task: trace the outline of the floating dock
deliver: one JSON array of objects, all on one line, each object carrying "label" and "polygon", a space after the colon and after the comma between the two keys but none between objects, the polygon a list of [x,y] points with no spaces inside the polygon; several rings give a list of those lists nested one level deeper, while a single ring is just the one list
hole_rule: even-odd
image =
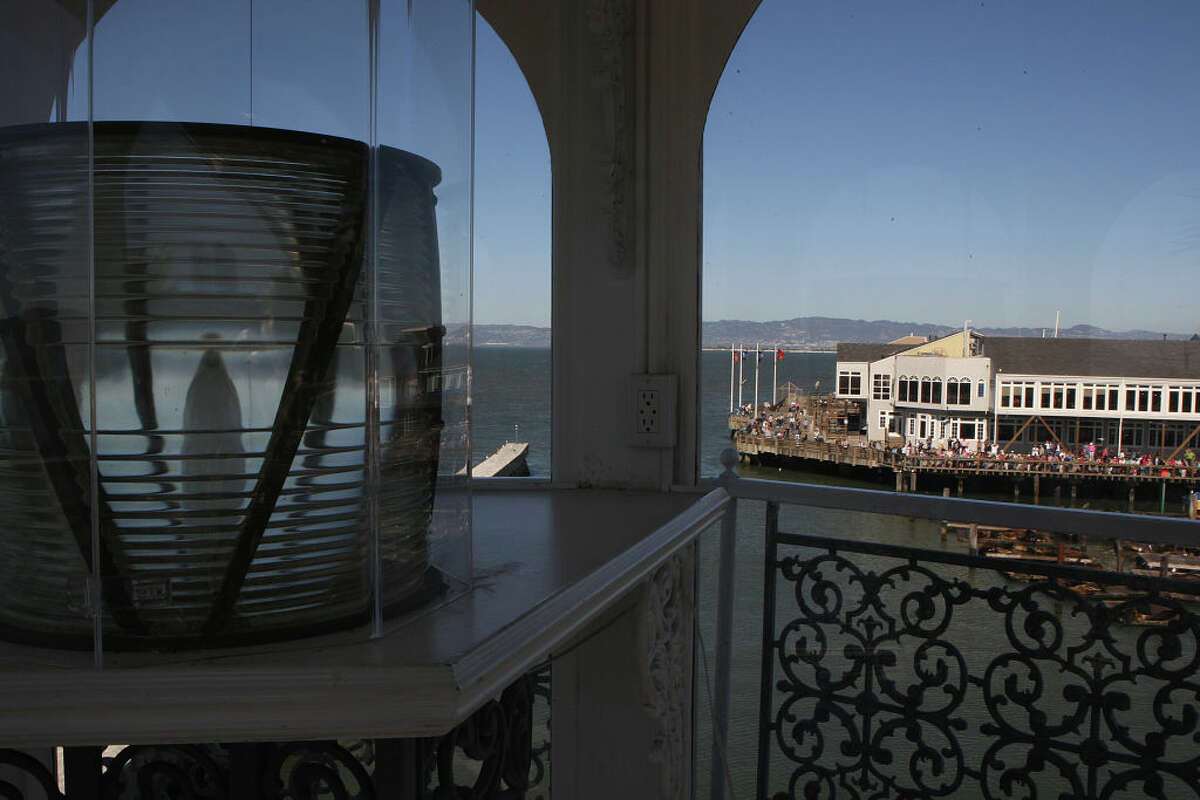
[{"label": "floating dock", "polygon": [[472,477],[478,478],[501,477],[524,477],[530,474],[526,459],[529,449],[529,442],[506,442],[494,453],[471,470]]}]

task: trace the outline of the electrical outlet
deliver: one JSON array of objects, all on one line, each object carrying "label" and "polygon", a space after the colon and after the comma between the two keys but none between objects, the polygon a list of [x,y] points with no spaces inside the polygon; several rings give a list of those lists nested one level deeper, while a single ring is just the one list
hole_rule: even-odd
[{"label": "electrical outlet", "polygon": [[659,398],[659,391],[644,388],[637,391],[637,410],[636,429],[639,434],[659,434],[660,413]]},{"label": "electrical outlet", "polygon": [[676,444],[676,414],[677,380],[675,375],[663,374],[642,374],[631,376],[629,390],[631,418],[632,444],[641,447],[670,448]]}]

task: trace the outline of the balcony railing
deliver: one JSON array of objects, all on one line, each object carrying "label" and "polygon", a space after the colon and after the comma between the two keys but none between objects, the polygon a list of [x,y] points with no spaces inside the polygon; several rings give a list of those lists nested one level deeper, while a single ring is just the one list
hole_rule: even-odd
[{"label": "balcony railing", "polygon": [[[749,785],[725,776],[725,764],[745,776],[746,753],[729,744],[731,662],[747,646],[733,635],[735,595],[745,597],[747,579],[762,600],[761,657],[757,722],[757,797],[888,798],[981,797],[1193,797],[1200,791],[1200,584],[1151,556],[1152,569],[1118,571],[1136,561],[1120,555],[1132,540],[1181,549],[1200,543],[1200,523],[1179,519],[1052,508],[738,478],[731,470],[737,455],[727,450],[720,485],[732,498],[722,530],[716,621],[711,798],[748,795]],[[959,541],[945,522],[1017,530],[1008,546],[981,553],[977,534]],[[761,569],[736,564],[736,557],[758,551],[757,530],[737,529],[739,502],[763,520]],[[1028,542],[1036,532],[1053,532],[1040,556]],[[1081,549],[1096,563],[1079,564]]]}]

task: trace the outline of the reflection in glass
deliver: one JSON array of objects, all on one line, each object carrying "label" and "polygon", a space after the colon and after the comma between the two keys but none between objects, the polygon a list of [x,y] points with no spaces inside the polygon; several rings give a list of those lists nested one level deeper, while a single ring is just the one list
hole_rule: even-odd
[{"label": "reflection in glass", "polygon": [[[368,148],[359,142],[290,131],[206,124],[98,123],[94,127],[95,397],[99,522],[104,593],[113,644],[141,638],[158,645],[221,641],[364,619],[370,594],[368,533],[363,524],[365,413],[362,333],[368,317],[362,274],[368,193]],[[43,481],[32,478],[24,492],[8,489],[10,503],[38,506],[53,534],[39,567],[67,571],[90,559],[90,504],[80,488],[88,485],[89,430],[79,410],[92,407],[87,366],[88,284],[73,271],[88,195],[73,190],[88,162],[70,158],[82,128],[63,124],[10,128],[0,137],[4,270],[0,293],[6,314],[3,406],[7,433],[31,466],[57,459]],[[388,487],[380,496],[387,603],[408,603],[429,590],[423,538],[432,502],[440,426],[438,265],[432,191],[440,171],[421,158],[385,147],[377,165],[381,287],[375,300],[392,324],[382,384],[396,387],[383,404]],[[66,610],[6,603],[6,622],[22,629],[87,635],[90,623]],[[52,297],[57,319],[37,305]]]}]

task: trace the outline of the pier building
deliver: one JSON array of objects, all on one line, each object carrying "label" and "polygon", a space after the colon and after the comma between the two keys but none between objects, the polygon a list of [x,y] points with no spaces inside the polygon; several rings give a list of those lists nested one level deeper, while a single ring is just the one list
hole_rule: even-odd
[{"label": "pier building", "polygon": [[838,346],[837,397],[858,402],[863,409],[862,428],[870,442],[929,441],[939,445],[958,438],[971,450],[988,440],[1015,452],[1026,452],[1037,442],[1052,441],[1071,450],[1094,443],[1099,447],[1171,457],[1195,441],[1200,428],[1200,341],[1071,339],[985,336],[973,330],[966,330],[918,345],[845,343]]}]

